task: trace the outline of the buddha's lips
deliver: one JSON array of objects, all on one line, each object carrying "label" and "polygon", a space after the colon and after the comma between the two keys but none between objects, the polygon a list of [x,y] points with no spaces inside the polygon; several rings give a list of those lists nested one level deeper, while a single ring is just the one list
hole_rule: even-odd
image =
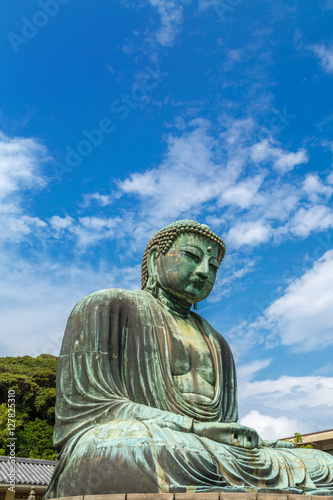
[{"label": "buddha's lips", "polygon": [[207,281],[205,280],[206,281],[194,279],[192,281],[191,279],[191,284],[192,284],[199,288],[203,288],[206,285]]}]

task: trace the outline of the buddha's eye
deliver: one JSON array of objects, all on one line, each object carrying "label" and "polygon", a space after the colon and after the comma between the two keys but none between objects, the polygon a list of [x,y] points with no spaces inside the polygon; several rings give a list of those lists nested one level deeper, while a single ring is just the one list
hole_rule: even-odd
[{"label": "buddha's eye", "polygon": [[213,271],[217,271],[219,267],[219,263],[217,259],[213,258],[211,258],[209,262],[210,269],[211,268],[215,270]]},{"label": "buddha's eye", "polygon": [[201,259],[200,258],[200,257],[193,253],[186,250],[183,251],[183,252],[187,257],[191,258],[194,262],[199,263]]}]

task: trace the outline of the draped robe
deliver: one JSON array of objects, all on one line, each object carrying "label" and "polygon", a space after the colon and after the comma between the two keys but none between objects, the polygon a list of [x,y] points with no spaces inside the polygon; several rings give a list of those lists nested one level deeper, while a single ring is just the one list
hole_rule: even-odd
[{"label": "draped robe", "polygon": [[53,474],[45,499],[86,494],[136,493],[179,491],[210,491],[214,490],[247,491],[322,492],[333,491],[333,456],[315,450],[260,448],[252,450],[226,445],[193,434],[193,422],[237,422],[237,396],[235,368],[232,353],[225,339],[197,314],[191,312],[211,351],[215,372],[215,398],[210,402],[201,403],[188,400],[179,390],[173,381],[168,344],[169,332],[177,327],[173,315],[163,304],[147,292],[111,289],[96,292],[81,300],[74,308],[68,320],[58,365],[57,382],[56,418],[54,440],[59,460]]}]

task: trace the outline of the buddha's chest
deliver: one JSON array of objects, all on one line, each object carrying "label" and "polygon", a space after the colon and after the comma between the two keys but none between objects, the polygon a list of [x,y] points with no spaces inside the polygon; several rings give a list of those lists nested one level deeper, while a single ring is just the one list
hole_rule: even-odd
[{"label": "buddha's chest", "polygon": [[172,374],[175,379],[190,374],[192,379],[203,380],[211,385],[215,385],[215,376],[214,365],[211,351],[203,335],[194,319],[186,320],[180,318],[175,320],[173,327],[169,333],[169,348],[171,368]]}]

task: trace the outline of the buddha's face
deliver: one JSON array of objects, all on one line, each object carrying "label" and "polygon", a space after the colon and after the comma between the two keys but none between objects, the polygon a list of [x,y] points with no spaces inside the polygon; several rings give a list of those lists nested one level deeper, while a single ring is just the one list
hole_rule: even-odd
[{"label": "buddha's face", "polygon": [[165,255],[161,255],[157,258],[155,271],[159,285],[173,295],[186,300],[192,303],[204,300],[210,293],[214,285],[221,255],[219,247],[208,239],[192,234],[187,233],[177,237],[173,245]]}]

